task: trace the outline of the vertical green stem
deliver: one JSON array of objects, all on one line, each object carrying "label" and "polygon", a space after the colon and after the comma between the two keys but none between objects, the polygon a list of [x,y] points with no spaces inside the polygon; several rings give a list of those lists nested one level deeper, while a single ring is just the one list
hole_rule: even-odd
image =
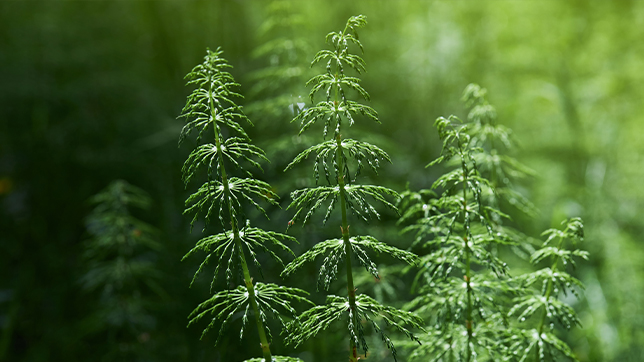
[{"label": "vertical green stem", "polygon": [[[346,270],[347,286],[348,292],[351,323],[353,327],[352,334],[358,337],[357,328],[358,319],[357,321],[356,290],[353,280],[351,259],[352,251],[349,234],[349,227],[347,219],[346,196],[344,174],[344,167],[343,148],[340,134],[336,134],[336,153],[338,169],[337,177],[341,203],[342,224],[341,229],[345,249],[346,259]],[[357,351],[357,346],[352,335],[350,339],[349,362],[355,362],[358,360]],[[339,90],[339,85],[336,85],[334,91],[334,101],[336,113],[338,112],[339,98],[338,92]],[[335,77],[338,78],[340,74],[340,64],[336,64],[336,68]],[[336,52],[339,56],[341,51],[340,47],[336,47]],[[342,33],[344,34],[348,29],[348,23]],[[338,117],[338,122],[341,122],[341,118]]]},{"label": "vertical green stem", "polygon": [[[493,164],[491,168],[490,182],[491,188],[494,191],[490,201],[493,208],[500,209],[499,201],[495,194],[498,184],[497,170],[496,163],[499,158],[498,152],[495,148],[494,143],[494,137],[490,137],[490,154],[492,157],[492,162]],[[500,226],[501,222],[501,217],[495,213],[491,213],[491,218],[494,222],[496,226]],[[494,256],[498,256],[498,245],[495,243],[491,243],[490,248],[491,251]],[[495,124],[494,119],[489,119],[489,125],[494,128],[496,128]]]},{"label": "vertical green stem", "polygon": [[468,222],[467,199],[467,182],[468,172],[465,164],[463,161],[463,218],[464,236],[466,264],[466,271],[464,279],[465,279],[467,291],[467,304],[466,321],[465,321],[468,337],[466,351],[466,361],[469,362],[471,355],[471,342],[473,335],[472,305],[471,297],[472,293],[471,283],[470,256],[471,253],[469,245],[470,241],[468,237],[468,233],[466,226]]},{"label": "vertical green stem", "polygon": [[[349,297],[349,305],[352,317],[351,323],[353,324],[353,333],[357,336],[358,334],[356,330],[358,321],[356,317],[357,308],[356,307],[356,299],[355,288],[353,280],[351,258],[352,252],[349,234],[349,227],[347,219],[346,205],[345,194],[346,196],[343,168],[344,170],[344,160],[342,156],[343,152],[341,139],[341,135],[336,135],[338,173],[338,186],[340,191],[342,222],[341,230],[345,249],[346,259],[346,269],[347,285]],[[352,337],[350,339],[350,352],[349,361],[353,362],[357,360],[357,347]]]},{"label": "vertical green stem", "polygon": [[[544,309],[538,330],[539,335],[539,339],[542,339],[542,335],[545,324],[547,317],[547,305],[544,308]],[[553,283],[552,279],[549,279],[546,288],[546,292],[544,296],[547,304],[548,302],[550,297],[552,293]],[[553,274],[557,271],[558,267],[559,257],[554,257],[553,263],[551,267]],[[557,249],[561,249],[562,245],[564,241],[564,238],[561,238],[558,244]],[[539,347],[537,344],[537,360],[539,360],[540,350],[539,352]]]},{"label": "vertical green stem", "polygon": [[230,198],[230,189],[222,153],[222,146],[218,130],[218,126],[216,122],[217,113],[212,100],[212,91],[210,91],[210,106],[215,137],[215,141],[218,152],[218,159],[224,191],[224,195],[226,195],[226,203],[228,208],[235,245],[239,252],[242,269],[244,278],[244,282],[248,292],[250,304],[254,312],[260,341],[260,346],[262,350],[263,357],[266,362],[272,361],[272,357],[267,337],[263,323],[260,317],[259,309],[257,303],[254,285],[250,275],[240,237],[237,221]]}]

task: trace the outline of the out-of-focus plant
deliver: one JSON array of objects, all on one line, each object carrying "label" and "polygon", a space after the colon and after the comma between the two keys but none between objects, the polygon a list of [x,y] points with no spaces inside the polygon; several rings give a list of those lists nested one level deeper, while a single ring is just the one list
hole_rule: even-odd
[{"label": "out-of-focus plant", "polygon": [[435,361],[452,360],[464,361],[477,360],[496,360],[503,356],[503,347],[499,342],[507,325],[503,301],[515,290],[507,281],[507,263],[498,257],[498,245],[519,245],[526,240],[520,233],[503,225],[503,219],[509,217],[500,210],[499,199],[503,199],[525,211],[532,211],[531,204],[512,187],[512,179],[524,177],[530,171],[511,157],[500,153],[500,149],[510,150],[512,146],[509,128],[496,124],[496,110],[487,102],[485,89],[475,84],[466,86],[462,99],[470,110],[467,124],[454,116],[438,118],[435,123],[443,144],[441,156],[427,166],[444,163],[455,167],[432,184],[432,189],[442,189],[440,197],[432,190],[404,191],[400,203],[403,213],[399,223],[411,223],[402,231],[414,233],[415,240],[411,247],[423,247],[429,251],[422,259],[421,268],[412,287],[420,293],[408,306],[426,316],[432,325],[430,332],[422,337],[426,343],[414,349],[411,359],[430,358]]},{"label": "out-of-focus plant", "polygon": [[[305,37],[301,35],[301,28],[306,25],[306,20],[302,14],[297,11],[297,2],[286,0],[277,0],[268,2],[266,13],[266,18],[259,28],[259,36],[263,41],[252,53],[253,57],[260,59],[266,63],[262,68],[249,74],[249,79],[253,84],[247,97],[253,101],[245,107],[245,112],[252,117],[256,115],[266,119],[265,125],[258,128],[272,130],[270,121],[282,121],[286,118],[292,117],[304,107],[305,88],[301,85],[301,79],[311,73],[310,68],[305,65],[303,61],[310,52],[311,47]],[[293,136],[286,134],[289,138]]]},{"label": "out-of-focus plant", "polygon": [[154,264],[154,251],[160,247],[155,238],[155,229],[132,215],[132,208],[148,210],[150,206],[150,198],[144,191],[122,180],[118,180],[113,182],[105,189],[90,199],[91,203],[96,205],[86,220],[87,233],[91,236],[84,244],[84,257],[88,269],[81,279],[82,287],[89,291],[98,291],[100,296],[97,309],[86,321],[85,325],[94,333],[106,333],[108,343],[119,348],[112,348],[102,356],[103,360],[112,360],[119,361],[144,356],[146,349],[144,343],[150,339],[149,330],[155,326],[155,318],[149,310],[152,299],[150,294],[165,295],[157,282],[160,276],[158,269]]},{"label": "out-of-focus plant", "polygon": [[[467,123],[462,130],[463,135],[470,137],[468,147],[472,147],[471,160],[472,167],[488,182],[480,183],[480,196],[483,203],[499,211],[504,207],[511,205],[528,216],[535,215],[535,206],[517,190],[515,183],[533,175],[535,173],[510,155],[515,147],[511,129],[497,123],[496,109],[487,100],[487,90],[476,84],[469,84],[463,92],[462,100],[469,109]],[[433,190],[424,189],[417,191],[407,190],[401,194],[399,205],[403,212],[398,224],[409,224],[402,233],[415,233],[415,238],[412,248],[420,244],[429,236],[439,232],[433,213],[437,211],[437,195]],[[501,231],[522,246],[512,245],[513,249],[523,256],[530,256],[524,250],[532,251],[531,243],[519,243],[530,239],[514,228],[504,225],[503,220],[508,218],[502,212],[488,213],[490,226],[493,230]],[[462,161],[453,157],[447,164],[456,165]],[[489,249],[496,254],[496,244],[492,244]]]},{"label": "out-of-focus plant", "polygon": [[[251,123],[233,99],[241,96],[233,90],[238,86],[227,69],[231,66],[221,56],[222,50],[213,51],[208,50],[203,62],[195,67],[187,76],[188,84],[197,86],[189,96],[181,116],[188,120],[181,133],[180,143],[194,130],[198,132],[198,143],[205,135],[214,138],[214,143],[202,143],[191,152],[183,167],[183,179],[186,185],[196,176],[199,170],[205,168],[208,180],[186,200],[186,213],[194,213],[193,223],[205,212],[206,225],[213,218],[218,218],[224,231],[202,238],[184,259],[198,252],[206,252],[207,256],[196,272],[193,281],[212,258],[217,262],[211,287],[223,269],[229,289],[219,291],[196,308],[190,316],[190,325],[209,315],[211,319],[203,334],[214,328],[219,328],[218,341],[232,320],[241,314],[242,324],[239,334],[243,338],[251,309],[254,316],[264,361],[293,362],[295,358],[271,355],[271,334],[266,324],[268,315],[273,315],[282,326],[286,322],[285,317],[292,318],[297,313],[290,303],[294,301],[305,301],[306,291],[270,283],[253,282],[247,260],[251,259],[261,275],[261,268],[258,252],[266,252],[279,266],[284,264],[274,248],[293,254],[283,241],[296,241],[292,237],[250,226],[250,221],[243,222],[244,212],[243,203],[248,203],[265,215],[265,211],[256,200],[263,200],[277,205],[276,196],[269,184],[253,177],[242,165],[246,164],[261,170],[260,161],[268,161],[263,150],[252,144],[240,122]],[[245,178],[230,176],[231,169],[236,169],[245,174]],[[244,284],[235,286],[241,275]],[[225,137],[231,133],[237,135]]]},{"label": "out-of-focus plant", "polygon": [[[533,299],[523,296],[537,278],[530,275],[516,280],[530,279],[530,283],[520,282],[508,278],[506,262],[500,258],[498,246],[510,246],[520,250],[532,250],[532,240],[514,229],[503,225],[503,219],[510,218],[498,209],[506,202],[533,216],[534,208],[531,203],[513,188],[512,181],[527,176],[531,171],[510,156],[500,154],[499,147],[511,152],[510,130],[495,123],[497,113],[485,98],[486,90],[471,83],[465,90],[463,99],[470,110],[467,124],[454,116],[438,118],[435,124],[443,141],[442,155],[427,166],[444,162],[455,167],[436,180],[431,188],[443,190],[439,198],[432,190],[406,191],[400,203],[403,212],[400,223],[412,223],[402,231],[415,233],[414,247],[422,246],[428,249],[428,254],[422,257],[421,268],[413,285],[421,294],[407,306],[419,313],[431,323],[430,332],[421,336],[422,346],[414,348],[410,358],[437,361],[472,361],[527,360],[528,349],[521,350],[529,333],[522,330],[518,333],[510,325],[508,316],[523,310]],[[540,261],[545,257],[544,251],[535,251],[531,260]],[[571,231],[581,232],[581,223],[577,220]],[[561,346],[554,337],[547,336],[548,341]],[[549,296],[552,285],[545,287],[542,291]],[[548,255],[559,252],[548,249]],[[520,295],[512,301],[511,296]],[[531,315],[535,310],[525,312]]]},{"label": "out-of-focus plant", "polygon": [[521,295],[513,300],[514,307],[508,312],[509,316],[515,316],[521,323],[518,327],[511,330],[508,339],[510,343],[509,354],[513,359],[521,362],[528,361],[559,361],[561,355],[576,361],[577,359],[569,346],[555,335],[554,330],[556,322],[567,330],[580,323],[574,309],[559,299],[559,295],[571,293],[578,297],[577,288],[583,289],[583,283],[566,271],[567,266],[574,267],[576,262],[575,258],[588,259],[588,252],[575,248],[576,244],[584,239],[582,219],[575,218],[562,222],[564,229],[549,229],[542,234],[547,238],[540,249],[535,251],[531,257],[531,262],[536,266],[540,264],[550,264],[545,267],[536,271],[515,278],[520,287]]},{"label": "out-of-focus plant", "polygon": [[[354,125],[356,115],[378,122],[377,113],[370,107],[352,100],[348,97],[353,91],[368,101],[369,95],[360,84],[360,79],[346,74],[351,69],[359,73],[365,70],[365,64],[361,56],[351,53],[350,44],[363,49],[356,30],[366,25],[366,18],[361,15],[350,17],[343,31],[329,33],[325,39],[333,46],[332,50],[322,50],[317,53],[312,63],[326,62],[326,72],[311,78],[307,84],[313,85],[309,95],[312,101],[318,92],[324,93],[324,99],[302,111],[293,119],[301,124],[300,134],[319,121],[324,123],[323,136],[333,133],[333,139],[312,146],[301,153],[288,165],[287,170],[312,155],[316,157],[313,172],[317,183],[322,172],[329,186],[320,186],[294,191],[291,195],[293,201],[289,207],[296,210],[289,226],[302,217],[304,225],[321,206],[326,208],[323,224],[327,222],[335,208],[339,207],[341,214],[341,238],[327,240],[319,243],[289,264],[284,270],[283,275],[292,274],[305,263],[313,261],[320,256],[324,256],[318,279],[318,287],[327,290],[335,279],[343,261],[346,273],[347,297],[328,295],[326,304],[312,308],[301,315],[299,324],[293,324],[287,339],[296,346],[323,330],[336,321],[345,320],[349,336],[349,361],[358,361],[360,351],[366,355],[368,348],[364,320],[377,332],[396,360],[396,350],[390,338],[378,323],[381,319],[389,326],[403,333],[413,340],[418,340],[407,327],[420,327],[421,319],[414,314],[383,305],[367,295],[357,293],[354,282],[352,259],[354,258],[376,278],[380,277],[376,265],[369,256],[368,251],[391,256],[407,263],[415,263],[417,258],[414,254],[392,247],[368,235],[350,237],[348,211],[366,222],[380,218],[380,214],[367,198],[371,198],[394,210],[395,206],[387,197],[398,198],[398,193],[385,187],[372,185],[360,185],[355,182],[362,169],[367,165],[376,172],[381,162],[391,162],[387,153],[375,145],[348,138],[342,138],[343,127]],[[350,172],[350,157],[355,163],[355,173]]]},{"label": "out-of-focus plant", "polygon": [[[474,147],[481,147],[484,151],[475,154],[475,159],[480,173],[488,179],[491,187],[484,189],[484,194],[487,200],[495,207],[500,208],[499,201],[503,201],[515,207],[527,215],[535,215],[536,210],[533,204],[516,189],[515,182],[523,180],[530,176],[534,176],[534,172],[514,158],[511,154],[515,147],[512,130],[497,122],[497,113],[495,107],[487,101],[487,90],[476,84],[469,84],[463,92],[462,100],[469,109],[467,119],[469,124],[468,131],[472,138],[471,142]],[[492,220],[498,225],[502,224],[502,220],[497,214],[493,214]]]},{"label": "out-of-focus plant", "polygon": [[[258,145],[265,149],[273,167],[265,169],[266,180],[271,180],[276,193],[301,187],[309,177],[305,172],[289,177],[283,177],[283,169],[309,143],[309,137],[297,137],[293,135],[296,126],[287,122],[304,109],[307,91],[303,81],[311,77],[313,69],[307,65],[307,59],[312,50],[304,30],[307,25],[306,17],[301,11],[304,3],[294,0],[271,0],[259,9],[263,10],[264,20],[259,27],[257,37],[260,44],[252,51],[252,57],[262,64],[260,68],[249,73],[247,77],[250,88],[247,95],[244,110],[250,119],[262,119],[251,131],[257,135]],[[278,208],[267,210],[272,220],[283,225],[288,222],[288,215]]]},{"label": "out-of-focus plant", "polygon": [[429,332],[420,337],[424,344],[415,348],[411,356],[412,360],[450,361],[498,360],[500,330],[504,328],[506,318],[498,300],[512,290],[501,277],[506,276],[507,264],[489,251],[491,245],[513,243],[512,238],[500,229],[494,229],[493,215],[504,217],[503,213],[486,203],[482,196],[484,188],[492,188],[490,182],[480,174],[475,158],[485,150],[474,145],[468,130],[469,124],[463,124],[455,115],[448,118],[439,117],[435,123],[443,143],[442,155],[427,166],[453,161],[458,166],[443,175],[432,185],[432,189],[443,189],[441,196],[421,205],[420,210],[428,211],[427,217],[421,218],[413,227],[423,232],[422,244],[429,249],[429,253],[423,257],[418,279],[419,295],[408,306],[423,315],[430,324]]},{"label": "out-of-focus plant", "polygon": [[[474,156],[479,173],[489,181],[489,187],[483,185],[481,197],[487,205],[509,214],[513,211],[517,210],[529,219],[537,215],[537,211],[535,207],[518,189],[517,185],[536,175],[532,170],[513,157],[516,147],[516,142],[511,129],[498,123],[496,108],[487,101],[487,90],[476,84],[469,84],[464,91],[461,99],[469,111],[467,117],[468,125],[468,133],[472,138],[472,146],[481,148],[483,152],[477,152]],[[533,245],[534,241],[519,230],[504,223],[504,217],[492,212],[490,220],[494,229],[502,231],[507,236],[512,238],[516,242],[509,247],[523,259],[527,259],[534,250]],[[498,251],[497,244],[492,244],[489,249],[496,255]]]}]

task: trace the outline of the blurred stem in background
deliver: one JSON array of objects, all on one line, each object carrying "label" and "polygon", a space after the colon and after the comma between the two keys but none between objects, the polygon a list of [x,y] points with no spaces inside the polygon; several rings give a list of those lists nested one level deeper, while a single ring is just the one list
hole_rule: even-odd
[{"label": "blurred stem in background", "polygon": [[98,299],[95,311],[85,318],[83,325],[87,333],[95,338],[97,334],[105,338],[105,345],[97,351],[101,361],[137,360],[146,358],[151,331],[155,329],[156,319],[150,310],[156,299],[165,294],[159,284],[161,269],[155,262],[155,253],[160,247],[154,236],[155,231],[153,227],[132,216],[131,209],[149,210],[151,200],[146,193],[122,180],[117,180],[89,200],[96,206],[86,220],[87,230],[90,237],[85,243],[84,257],[87,267],[87,271],[80,280],[84,289],[90,292],[94,292]]}]

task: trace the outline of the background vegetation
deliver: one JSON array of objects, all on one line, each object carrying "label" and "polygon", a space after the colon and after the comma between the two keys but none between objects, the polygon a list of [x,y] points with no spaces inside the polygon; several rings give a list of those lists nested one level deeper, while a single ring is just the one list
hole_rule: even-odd
[{"label": "background vegetation", "polygon": [[[208,294],[208,277],[187,289],[197,264],[180,260],[200,235],[189,233],[190,217],[182,215],[187,192],[181,180],[181,166],[191,147],[176,148],[182,122],[177,119],[188,93],[182,77],[202,59],[206,47],[222,47],[248,104],[271,98],[272,91],[260,85],[268,67],[282,64],[270,51],[257,50],[272,39],[293,39],[295,49],[320,49],[323,35],[342,26],[350,15],[365,14],[370,24],[361,32],[368,72],[361,77],[383,125],[364,128],[391,156],[393,162],[382,166],[377,183],[396,190],[428,188],[442,170],[423,166],[440,153],[441,145],[432,123],[440,115],[458,114],[463,120],[467,113],[459,99],[466,84],[475,82],[488,89],[489,100],[498,110],[498,122],[512,128],[521,147],[516,157],[538,174],[522,191],[540,211],[535,220],[513,215],[525,232],[533,236],[567,217],[582,216],[585,224],[585,247],[592,259],[580,265],[575,273],[587,287],[580,300],[569,299],[579,314],[583,328],[573,329],[565,338],[581,361],[640,361],[644,359],[644,250],[641,239],[644,223],[638,216],[644,200],[644,50],[644,1],[518,1],[292,1],[277,9],[272,1],[216,1],[115,1],[0,2],[0,361],[119,360],[119,350],[129,357],[133,348],[122,343],[108,343],[102,322],[90,318],[100,306],[100,296],[82,287],[90,266],[82,255],[91,236],[85,221],[94,206],[88,200],[115,179],[123,179],[147,192],[153,201],[150,210],[131,209],[133,216],[155,228],[155,240],[163,247],[146,255],[146,262],[156,264],[158,291],[143,287],[138,293],[145,302],[147,322],[130,331],[144,351],[137,359],[148,361],[235,361],[256,356],[260,348],[250,336],[238,343],[236,332],[215,349],[213,335],[198,341],[202,328],[186,328],[188,314]],[[290,189],[310,183],[307,169],[285,174],[279,171],[310,141],[298,137],[287,108],[254,107],[247,110],[256,127],[248,134],[266,150],[272,162],[264,175],[286,206]],[[330,330],[295,351],[306,361],[332,361],[339,338]],[[306,66],[314,54],[295,51],[285,59],[298,59],[283,89],[306,99]],[[338,228],[330,221],[325,228],[308,225],[288,232],[300,239],[296,255]],[[372,234],[404,248],[411,244],[410,236],[398,236],[395,214],[382,214],[386,222],[373,226]],[[386,288],[368,287],[394,303],[410,299],[408,287],[395,283]],[[267,229],[284,232],[291,214],[271,208]],[[316,277],[315,265],[282,283],[307,289]],[[265,279],[276,281],[281,270],[264,267]],[[275,344],[277,354],[291,353],[290,348]],[[310,298],[321,304],[322,294]]]}]

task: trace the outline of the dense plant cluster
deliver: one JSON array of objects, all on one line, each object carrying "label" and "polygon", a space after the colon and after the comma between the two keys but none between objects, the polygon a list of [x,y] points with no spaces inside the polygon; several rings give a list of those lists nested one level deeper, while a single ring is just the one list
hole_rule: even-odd
[{"label": "dense plant cluster", "polygon": [[[515,229],[504,225],[503,220],[510,218],[498,208],[509,204],[530,215],[535,214],[533,205],[513,188],[513,180],[523,178],[532,172],[509,155],[500,152],[500,147],[512,150],[511,130],[496,124],[496,111],[485,99],[486,90],[472,83],[464,91],[463,100],[470,109],[467,123],[454,116],[440,117],[434,122],[443,143],[441,155],[427,166],[446,163],[455,167],[435,181],[431,189],[443,190],[438,198],[433,190],[405,191],[401,204],[404,210],[400,223],[411,223],[402,231],[414,233],[414,245],[428,251],[421,259],[421,267],[413,283],[419,294],[407,307],[423,315],[428,324],[428,333],[421,336],[422,346],[413,348],[410,358],[414,360],[449,361],[487,361],[510,360],[530,361],[534,349],[539,362],[556,360],[549,350],[554,348],[569,358],[575,358],[567,345],[552,334],[543,334],[545,319],[557,318],[568,328],[577,321],[572,309],[553,296],[553,283],[560,286],[554,292],[570,290],[572,284],[581,287],[581,282],[567,274],[555,272],[560,256],[568,263],[573,255],[587,258],[587,253],[577,250],[573,252],[560,250],[564,239],[583,236],[581,219],[572,219],[563,231],[552,229],[546,232],[550,236],[545,245],[557,237],[561,240],[557,247],[547,247],[533,252],[530,261],[536,264],[549,256],[553,257],[553,268],[512,278],[508,272],[508,265],[500,256],[504,254],[500,247],[510,247],[521,255],[533,248],[531,240]],[[510,321],[516,313],[521,321],[543,309],[542,319],[537,329],[517,329]],[[542,285],[541,296],[525,292],[535,285]]]},{"label": "dense plant cluster", "polygon": [[494,193],[490,182],[480,174],[476,159],[485,150],[472,144],[474,139],[468,132],[468,124],[463,124],[457,117],[440,118],[435,122],[443,143],[442,155],[429,165],[433,165],[454,160],[457,167],[442,176],[431,187],[444,190],[439,198],[432,198],[429,204],[422,204],[420,209],[431,209],[428,213],[418,220],[409,230],[417,230],[417,237],[429,251],[423,260],[418,282],[420,295],[409,306],[425,316],[433,327],[425,337],[425,343],[411,354],[413,359],[430,357],[434,361],[448,360],[469,361],[478,358],[497,361],[497,344],[505,319],[503,312],[499,307],[499,299],[510,290],[502,278],[507,274],[507,264],[491,252],[493,245],[514,243],[511,237],[494,223],[493,218],[505,215],[485,201],[484,193]]},{"label": "dense plant cluster", "polygon": [[[190,325],[206,317],[211,319],[203,333],[217,327],[220,338],[236,317],[241,314],[240,339],[244,335],[251,312],[255,319],[263,357],[247,361],[297,361],[294,357],[273,356],[269,345],[274,338],[267,326],[267,315],[273,315],[282,327],[282,341],[297,347],[333,325],[343,325],[347,333],[349,362],[369,357],[369,329],[379,336],[395,361],[400,360],[394,342],[400,335],[408,338],[400,343],[410,351],[410,360],[451,361],[533,361],[553,361],[560,355],[575,359],[573,352],[552,332],[554,319],[568,328],[578,322],[572,309],[557,298],[559,292],[574,291],[582,283],[557,267],[573,262],[573,256],[587,258],[587,252],[564,249],[564,241],[583,236],[581,219],[571,219],[564,230],[550,229],[544,247],[534,251],[532,240],[506,222],[510,217],[500,209],[511,206],[529,216],[536,214],[533,206],[516,188],[514,182],[533,173],[510,155],[514,146],[510,130],[496,122],[496,110],[487,101],[485,89],[471,83],[462,95],[469,112],[466,123],[455,116],[437,118],[435,125],[443,143],[441,155],[427,166],[445,165],[452,168],[433,183],[431,190],[407,191],[402,194],[383,186],[357,183],[365,168],[377,175],[381,164],[392,162],[389,154],[374,144],[346,137],[355,122],[364,119],[380,123],[376,110],[351,98],[370,99],[358,76],[367,69],[364,60],[352,50],[364,50],[356,32],[367,23],[363,15],[350,18],[342,32],[330,32],[325,39],[332,48],[318,51],[311,64],[324,63],[326,71],[309,79],[311,106],[301,105],[291,97],[268,99],[257,110],[272,104],[288,105],[302,133],[319,125],[324,140],[300,152],[284,170],[288,170],[313,157],[313,178],[317,186],[294,190],[289,208],[295,213],[287,225],[308,224],[319,210],[323,210],[321,224],[338,223],[341,237],[319,241],[285,267],[278,251],[294,254],[284,242],[295,238],[250,226],[244,203],[267,216],[260,200],[277,206],[277,194],[267,183],[255,178],[247,167],[263,170],[259,162],[268,160],[263,150],[252,143],[241,122],[251,122],[234,100],[236,84],[220,51],[208,52],[204,61],[188,74],[188,83],[197,87],[189,96],[182,115],[188,120],[181,133],[180,143],[196,130],[198,143],[213,130],[214,143],[200,143],[187,158],[182,171],[186,186],[205,168],[206,182],[186,200],[186,213],[193,214],[193,226],[202,215],[207,223],[216,217],[223,231],[200,239],[186,257],[202,251],[208,253],[194,276],[195,280],[211,259],[217,259],[211,290],[222,273],[229,288],[217,291],[190,314]],[[308,263],[321,259],[317,280],[317,291],[327,292],[341,280],[347,290],[346,296],[327,294],[326,304],[315,306],[298,315],[292,302],[308,302],[305,290],[253,281],[247,260],[251,258],[261,276],[261,251],[283,268],[282,277],[293,275]],[[384,269],[398,273],[419,267],[410,286],[417,296],[403,309],[381,304],[382,289],[378,299],[357,291],[354,275],[355,261],[378,282],[381,271],[372,256],[386,254],[402,263]],[[372,223],[382,217],[374,201],[398,213],[398,204],[402,209],[399,223],[407,225],[402,232],[414,235],[410,250],[420,250],[422,256],[389,245],[370,235],[351,235],[349,219]],[[535,273],[512,277],[505,259],[509,249],[524,257],[531,253],[530,262],[537,264],[549,258],[552,266]],[[286,70],[275,63],[272,71],[259,78],[268,80]],[[535,328],[523,327],[526,319],[537,320]],[[264,81],[258,88],[264,90],[272,84]],[[236,171],[245,177],[231,176]]]},{"label": "dense plant cluster", "polygon": [[[208,180],[206,165],[196,168],[186,189],[180,169],[194,148],[216,142],[210,125],[196,143],[197,128],[176,148],[183,121],[175,119],[195,85],[184,87],[182,77],[220,45],[243,98],[232,97],[255,126],[239,121],[251,141],[242,141],[263,149],[270,163],[257,156],[248,157],[264,170],[231,152],[224,160],[228,178],[248,179],[243,167],[280,197],[278,206],[249,193],[271,220],[240,194],[237,226],[286,233],[299,241],[279,240],[300,256],[332,239],[342,243],[340,199],[323,225],[328,200],[303,224],[306,211],[285,231],[296,210],[289,208],[291,191],[316,186],[314,171],[317,150],[284,173],[284,169],[304,149],[335,138],[332,127],[324,140],[322,120],[298,136],[300,122],[288,122],[325,98],[321,89],[310,103],[306,80],[325,72],[325,60],[312,67],[310,63],[319,48],[335,49],[321,40],[330,30],[341,31],[350,15],[367,14],[369,25],[358,30],[365,52],[350,43],[349,52],[365,59],[367,72],[358,73],[345,65],[345,75],[358,78],[372,100],[364,102],[357,91],[346,88],[346,98],[374,108],[382,125],[356,114],[353,126],[342,120],[341,138],[371,143],[387,153],[392,162],[380,160],[376,173],[364,157],[359,177],[353,180],[359,162],[346,152],[352,184],[384,186],[400,193],[402,201],[386,196],[405,218],[397,225],[398,214],[367,196],[381,217],[364,222],[347,209],[350,238],[370,237],[425,258],[447,246],[434,239],[446,236],[437,229],[420,234],[420,221],[449,211],[436,205],[447,189],[430,187],[440,176],[461,167],[455,158],[424,168],[440,155],[443,143],[433,123],[438,116],[457,115],[469,136],[478,175],[489,182],[481,187],[481,204],[500,211],[485,221],[511,239],[509,244],[491,243],[484,250],[508,265],[501,276],[470,258],[471,281],[495,281],[508,291],[492,295],[502,320],[494,327],[474,311],[472,328],[489,327],[498,336],[495,353],[508,360],[602,362],[641,362],[644,358],[644,249],[641,241],[644,168],[639,166],[644,149],[644,83],[637,80],[644,64],[644,47],[633,46],[644,36],[644,1],[509,1],[391,1],[364,2],[315,0],[48,2],[34,8],[30,2],[0,2],[0,274],[0,361],[239,361],[263,358],[253,307],[242,299],[226,324],[219,318],[201,339],[201,334],[218,312],[186,326],[191,310],[225,289],[234,297],[246,298],[242,264],[232,258],[230,284],[226,275],[231,254],[212,255],[189,288],[192,277],[210,253],[198,249],[181,261],[200,239],[211,236],[214,243],[231,243],[220,232],[233,233],[225,205],[223,228],[217,203],[206,222],[208,203],[183,216],[185,200]],[[352,277],[357,296],[365,295],[386,306],[412,311],[425,318],[424,330],[439,332],[433,311],[412,308],[411,301],[429,293],[424,262],[416,266],[365,248],[379,278],[363,267],[352,249]],[[295,255],[257,239],[252,254],[244,248],[251,281],[305,289],[314,305],[324,305],[328,294],[347,298],[345,260],[338,262],[334,280],[319,271],[341,248],[302,262],[285,280],[279,276]],[[347,361],[349,334],[343,319],[293,348],[278,319],[267,311],[265,328],[272,333],[271,355],[291,356],[307,362]],[[108,201],[87,202],[115,179],[124,179],[149,195],[149,208],[132,202],[123,209]],[[571,234],[554,254],[532,264],[549,235],[538,236],[550,227],[563,232],[574,217],[584,218],[583,243]],[[395,361],[367,320],[362,320],[369,353],[358,350],[361,360],[375,362]],[[417,343],[376,321],[395,344],[398,361],[410,361],[415,350],[419,360],[430,360]],[[336,186],[331,150],[325,159],[332,183],[327,182],[323,162],[318,161],[318,186]],[[464,282],[464,266],[455,265],[448,277],[436,275],[429,283]],[[471,221],[473,236],[490,234],[477,219]],[[221,124],[222,143],[241,134]],[[572,256],[574,266],[563,251],[587,250],[590,257]],[[285,325],[295,320],[284,309],[277,308]],[[479,362],[489,358],[489,352],[476,345]],[[310,306],[292,302],[298,316]],[[452,318],[454,328],[467,329],[462,319]],[[421,341],[430,339],[419,329],[410,329]],[[559,239],[553,239],[544,248],[558,248]],[[100,214],[93,213],[96,206],[110,204]],[[280,265],[261,244],[281,258]],[[123,217],[139,224],[124,227]],[[215,161],[211,180],[218,180]],[[457,186],[448,196],[463,194]]]}]

